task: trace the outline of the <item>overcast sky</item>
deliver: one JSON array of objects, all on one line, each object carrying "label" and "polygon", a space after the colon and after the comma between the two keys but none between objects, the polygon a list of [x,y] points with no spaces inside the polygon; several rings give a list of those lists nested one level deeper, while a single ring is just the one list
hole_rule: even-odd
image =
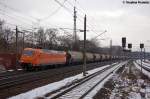
[{"label": "overcast sky", "polygon": [[[96,32],[95,33],[91,31],[88,32],[87,37],[88,39],[92,38],[106,30],[108,31],[98,39],[105,38],[112,38],[114,46],[115,45],[121,45],[121,38],[123,37],[127,37],[127,42],[135,44],[136,47],[140,43],[144,43],[147,45],[145,46],[150,46],[150,4],[124,4],[123,5],[122,0],[77,0],[76,7],[77,5],[77,28],[82,29],[83,29],[83,21],[84,13],[86,13],[87,14],[88,30],[92,30]],[[65,0],[58,0],[61,4],[65,3],[64,4],[67,8],[60,7],[60,5],[54,0],[0,0],[0,17],[6,20],[7,20],[7,22],[15,24],[20,25],[27,28],[36,27],[40,24],[40,26],[47,27],[53,27],[62,28],[60,27],[69,28],[73,28],[73,10],[74,0],[69,0],[64,3]],[[99,40],[101,46],[108,46],[109,44],[109,40]],[[78,33],[78,34],[82,40],[83,37],[83,33]],[[146,47],[148,48],[146,49],[150,51],[150,47]],[[40,19],[40,22],[37,21],[37,19]]]}]

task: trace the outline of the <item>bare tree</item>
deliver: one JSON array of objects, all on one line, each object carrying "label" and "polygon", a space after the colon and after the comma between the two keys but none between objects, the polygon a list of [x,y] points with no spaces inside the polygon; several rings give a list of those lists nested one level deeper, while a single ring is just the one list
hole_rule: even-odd
[{"label": "bare tree", "polygon": [[4,21],[2,20],[0,20],[0,49],[4,51],[5,50],[7,46],[7,42],[4,37],[4,33],[5,35],[4,31],[5,33],[4,28]]},{"label": "bare tree", "polygon": [[42,47],[44,47],[44,43],[46,40],[46,36],[44,32],[44,29],[42,28],[38,28],[40,29],[36,32],[38,33],[35,33],[35,37],[37,42],[37,46],[44,48]]},{"label": "bare tree", "polygon": [[46,48],[52,49],[56,47],[57,43],[57,38],[58,30],[57,29],[49,28],[51,29],[47,29],[45,32],[45,34],[47,38],[45,39],[47,39],[46,44]]},{"label": "bare tree", "polygon": [[2,20],[0,20],[0,39],[4,38],[3,37],[4,31],[3,32],[4,21]]},{"label": "bare tree", "polygon": [[60,47],[61,46],[65,48],[67,48],[71,50],[73,46],[73,35],[69,34],[67,35],[57,37],[59,38]]}]

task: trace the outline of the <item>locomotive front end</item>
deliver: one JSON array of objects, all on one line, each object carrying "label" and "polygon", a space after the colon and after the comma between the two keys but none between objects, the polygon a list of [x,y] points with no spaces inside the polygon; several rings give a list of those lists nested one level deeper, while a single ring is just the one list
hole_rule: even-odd
[{"label": "locomotive front end", "polygon": [[22,54],[20,59],[20,63],[22,67],[22,68],[27,69],[32,68],[33,62],[34,62],[35,52],[34,50],[30,48],[26,48],[26,50],[25,48]]}]

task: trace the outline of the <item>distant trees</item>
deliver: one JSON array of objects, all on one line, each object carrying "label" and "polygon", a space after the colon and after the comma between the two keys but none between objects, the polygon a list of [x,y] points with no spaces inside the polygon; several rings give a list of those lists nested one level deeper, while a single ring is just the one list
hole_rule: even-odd
[{"label": "distant trees", "polygon": [[51,49],[55,48],[58,42],[56,41],[58,40],[57,38],[58,30],[56,29],[51,28],[53,29],[46,29],[45,34],[47,38],[46,42],[46,46],[45,47],[49,49]]},{"label": "distant trees", "polygon": [[[59,35],[57,34],[61,34],[59,30],[54,28],[49,28],[44,30],[44,28],[40,27],[42,28],[37,29],[37,31],[20,30],[18,26],[18,32],[19,30],[18,37],[18,46],[19,52],[22,52],[23,48],[27,47],[40,48],[52,49],[61,50],[71,50],[82,51],[83,49],[83,41],[79,40],[79,37],[77,37],[77,41],[75,42],[74,43],[73,35],[70,33],[68,33],[64,35]],[[16,33],[9,28],[5,27],[4,26],[5,22],[2,20],[0,20],[0,51],[6,51],[6,50],[11,52],[15,52],[16,46],[15,47],[16,41]],[[95,51],[92,49],[96,49],[97,47],[97,43],[94,41],[86,41],[87,45],[87,50],[90,51]]]},{"label": "distant trees", "polygon": [[4,22],[3,20],[0,20],[0,46],[1,48],[5,46],[6,41],[4,39],[4,32],[3,28]]},{"label": "distant trees", "polygon": [[5,21],[4,20],[0,20],[0,45],[1,51],[7,51],[11,49],[9,49],[11,45],[11,44],[14,40],[14,33],[10,28],[4,27]]},{"label": "distant trees", "polygon": [[35,33],[35,37],[37,42],[37,46],[42,47],[44,47],[44,45],[46,38],[44,31],[44,30],[45,29],[41,28]]},{"label": "distant trees", "polygon": [[70,34],[68,35],[59,36],[58,39],[60,46],[61,46],[70,50],[72,49],[73,41],[73,35]]},{"label": "distant trees", "polygon": [[[73,38],[74,38],[72,33],[59,31],[58,29],[52,28],[45,29],[41,27],[38,29],[31,31],[33,30],[22,30],[18,27],[19,34],[18,35],[18,48],[19,52],[22,52],[23,48],[29,47],[36,48],[41,48],[59,50],[70,50],[83,51],[83,49],[84,41],[82,40],[77,36],[77,40],[75,43]],[[15,52],[16,48],[16,34],[14,30],[5,26],[5,21],[1,20],[0,21],[0,52]],[[109,54],[110,50],[109,48],[102,48],[98,46],[100,44],[94,39],[90,40],[86,40],[86,51],[88,52],[101,53],[105,53]],[[115,54],[121,54],[122,50],[121,47],[117,46],[116,46],[112,48],[112,53]]]}]

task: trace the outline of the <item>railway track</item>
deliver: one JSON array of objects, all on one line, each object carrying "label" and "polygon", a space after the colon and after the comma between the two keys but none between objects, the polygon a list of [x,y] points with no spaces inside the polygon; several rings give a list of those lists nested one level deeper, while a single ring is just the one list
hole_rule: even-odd
[{"label": "railway track", "polygon": [[0,73],[0,79],[2,79],[10,76],[19,75],[25,73],[29,73],[27,71],[21,70],[16,70],[14,71],[7,71]]},{"label": "railway track", "polygon": [[122,63],[118,64],[120,65],[113,65],[105,68],[101,70],[86,77],[69,85],[63,87],[50,93],[47,93],[44,98],[57,99],[55,98],[60,99],[82,99],[89,93],[98,85],[105,79],[110,75],[114,72],[112,71],[114,71],[126,63],[126,62]]},{"label": "railway track", "polygon": [[[14,70],[14,71],[5,71],[5,72],[2,72],[0,73],[0,79],[7,78],[11,76],[12,77],[12,76],[21,75],[26,73],[31,73],[30,71],[25,71],[25,70]],[[101,62],[101,65],[105,65],[105,64],[108,64],[106,62]],[[51,69],[55,69],[55,68],[50,68],[50,69],[44,70],[44,71],[47,71]],[[80,66],[80,65],[74,65],[74,66]],[[41,71],[36,71],[36,72],[41,72]],[[90,64],[94,64],[94,63],[90,63]],[[64,68],[62,67],[62,68]],[[73,66],[73,65],[72,66]],[[43,71],[43,70],[42,70]],[[35,72],[35,71],[34,71]]]},{"label": "railway track", "polygon": [[[0,79],[0,89],[4,89],[9,87],[21,84],[30,82],[35,81],[36,81],[50,77],[54,78],[55,77],[59,76],[60,75],[66,75],[75,71],[81,71],[81,68],[75,69],[69,69],[64,72],[65,71],[62,71],[60,70],[66,68],[64,67],[65,68],[55,69],[48,70],[36,72],[31,72],[20,74],[18,75],[17,73],[11,76],[7,76],[7,75],[4,77]],[[93,63],[89,64],[88,65],[88,66],[93,65],[93,67],[98,65],[102,65],[101,64]],[[74,68],[76,68],[76,66],[71,67]],[[78,67],[80,66],[82,65],[78,65]]]},{"label": "railway track", "polygon": [[[150,72],[150,68],[143,66],[142,67],[142,68],[149,72]],[[141,64],[139,64],[139,63],[135,61],[137,65],[138,64],[141,68]],[[146,66],[148,66],[147,64]],[[144,65],[145,65],[145,64],[144,63]]]},{"label": "railway track", "polygon": [[[14,70],[16,71],[9,71],[0,73],[0,80],[7,79],[15,77],[19,75],[22,75],[26,73],[27,74],[28,72],[28,74],[32,73],[32,71],[28,71],[22,70],[20,71],[16,70],[18,71]],[[42,71],[33,71],[34,73],[39,72],[44,72]],[[48,70],[50,69],[46,70],[44,71],[50,71]],[[53,69],[55,68],[50,68]],[[77,66],[79,66],[78,64]]]}]

